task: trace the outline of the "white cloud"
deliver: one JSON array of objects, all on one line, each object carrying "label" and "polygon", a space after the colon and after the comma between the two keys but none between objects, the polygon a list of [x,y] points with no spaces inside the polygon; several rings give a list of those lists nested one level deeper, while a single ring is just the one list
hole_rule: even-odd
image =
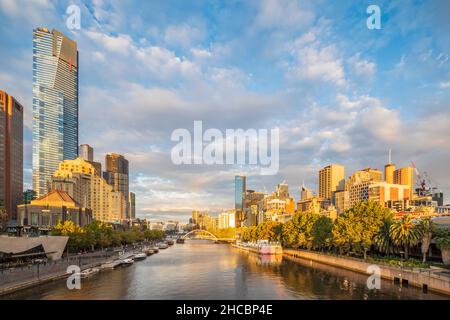
[{"label": "white cloud", "polygon": [[352,57],[348,59],[348,61],[349,67],[351,72],[357,76],[369,79],[375,76],[377,68],[376,64],[375,63],[365,59],[362,59],[360,53],[357,53]]},{"label": "white cloud", "polygon": [[344,70],[342,60],[338,55],[336,48],[332,45],[321,47],[309,46],[299,49],[294,52],[294,62],[288,69],[288,78],[295,80],[303,80],[327,82],[340,86],[344,85],[346,83]]},{"label": "white cloud", "polygon": [[255,27],[260,29],[281,28],[293,28],[295,29],[303,27],[309,23],[312,22],[315,16],[314,12],[303,2],[288,0],[263,0],[257,1],[258,5],[258,12],[255,19]]},{"label": "white cloud", "polygon": [[202,29],[186,24],[180,25],[174,25],[167,27],[164,33],[164,39],[167,44],[172,45],[178,45],[182,47],[188,48],[199,41],[204,37],[204,32]]},{"label": "white cloud", "polygon": [[439,87],[443,89],[447,89],[450,88],[450,81],[448,82],[441,82],[439,83]]}]

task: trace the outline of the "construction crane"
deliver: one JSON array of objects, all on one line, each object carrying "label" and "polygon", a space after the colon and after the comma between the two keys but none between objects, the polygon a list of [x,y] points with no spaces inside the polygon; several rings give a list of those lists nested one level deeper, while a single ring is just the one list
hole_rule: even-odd
[{"label": "construction crane", "polygon": [[416,181],[416,185],[418,193],[421,196],[423,196],[427,194],[429,190],[429,188],[427,188],[427,183],[426,179],[422,177],[414,162],[412,161],[411,160],[411,165],[414,170],[415,173],[417,178]]}]

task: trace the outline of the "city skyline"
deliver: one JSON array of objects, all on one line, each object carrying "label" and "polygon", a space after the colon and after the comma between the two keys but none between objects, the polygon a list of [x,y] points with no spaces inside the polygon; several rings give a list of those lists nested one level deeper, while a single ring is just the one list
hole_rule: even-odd
[{"label": "city skyline", "polygon": [[[15,27],[3,32],[6,39],[18,51],[0,50],[1,61],[16,61],[16,69],[6,65],[0,72],[0,87],[18,99],[25,109],[25,182],[31,187],[31,56],[30,33],[38,26],[54,27],[77,41],[80,54],[80,142],[92,145],[100,158],[113,151],[124,155],[134,167],[130,176],[130,189],[137,193],[137,217],[180,219],[196,208],[204,208],[214,212],[233,207],[234,175],[245,174],[252,189],[261,190],[287,179],[296,200],[303,180],[307,187],[317,191],[317,171],[332,162],[345,165],[346,174],[368,167],[382,169],[387,162],[387,149],[393,148],[393,162],[400,168],[415,162],[421,171],[427,171],[448,197],[450,176],[448,168],[450,128],[446,124],[450,94],[450,63],[448,59],[449,41],[440,30],[448,26],[448,19],[438,19],[449,3],[442,2],[409,4],[381,1],[384,27],[379,31],[365,29],[367,4],[342,3],[319,9],[313,2],[287,2],[284,8],[271,6],[271,1],[239,3],[239,18],[233,26],[224,18],[238,12],[231,6],[215,4],[202,11],[192,3],[179,6],[165,19],[144,20],[132,6],[123,7],[119,2],[101,3],[75,2],[82,10],[82,30],[72,32],[65,27],[65,3],[43,2],[29,6],[35,13],[17,11],[18,4],[0,0],[0,17]],[[170,133],[173,129],[190,127],[193,120],[203,120],[206,126],[216,128],[248,128],[278,125],[282,128],[280,135],[280,172],[276,176],[262,177],[245,167],[176,167],[170,163]],[[171,4],[142,4],[144,17],[154,17],[152,13]],[[416,22],[411,22],[407,17],[415,9]],[[349,14],[350,8],[362,14]],[[281,19],[288,11],[290,19]],[[178,21],[182,12],[186,17]],[[432,20],[430,11],[436,14]]]}]

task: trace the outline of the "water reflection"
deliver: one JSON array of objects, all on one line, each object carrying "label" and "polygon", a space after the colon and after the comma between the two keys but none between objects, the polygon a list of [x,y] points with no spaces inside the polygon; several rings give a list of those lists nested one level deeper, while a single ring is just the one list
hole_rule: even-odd
[{"label": "water reflection", "polygon": [[374,291],[366,289],[366,275],[295,258],[284,258],[280,256],[260,256],[233,248],[227,245],[213,244],[207,241],[188,241],[184,244],[178,244],[129,267],[103,272],[87,280],[82,280],[82,289],[70,291],[65,287],[65,281],[60,281],[25,290],[2,298],[6,299],[210,299],[447,299],[448,297],[431,293],[425,294],[415,287],[401,288],[388,281],[382,281],[382,289]]}]

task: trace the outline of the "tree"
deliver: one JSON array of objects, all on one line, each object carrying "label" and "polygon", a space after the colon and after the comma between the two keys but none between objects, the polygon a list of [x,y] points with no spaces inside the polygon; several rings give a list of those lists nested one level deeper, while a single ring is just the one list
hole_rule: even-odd
[{"label": "tree", "polygon": [[267,221],[258,225],[255,230],[255,240],[261,240],[266,239],[270,241],[278,241],[280,240],[281,232],[281,225],[279,222],[273,221]]},{"label": "tree", "polygon": [[438,247],[441,251],[443,263],[447,265],[450,264],[450,233],[448,229],[444,228],[443,229],[439,229],[436,233],[436,235],[435,240]]},{"label": "tree", "polygon": [[385,220],[391,218],[392,214],[390,210],[382,206],[378,202],[370,201],[363,201],[358,203],[352,208],[346,211],[338,217],[333,227],[333,244],[338,247],[340,251],[348,253],[352,251],[363,254],[365,259],[373,243],[373,239],[379,232]]},{"label": "tree", "polygon": [[423,257],[423,263],[427,262],[426,261],[426,257],[429,250],[429,249],[433,235],[436,229],[436,227],[430,217],[426,217],[426,218],[421,219],[418,226],[422,233],[421,250]]},{"label": "tree", "polygon": [[386,219],[383,223],[383,224],[379,231],[374,238],[374,243],[378,250],[383,253],[390,254],[397,253],[398,249],[391,237],[390,230],[390,228],[392,224],[392,219]]},{"label": "tree", "polygon": [[391,225],[390,230],[390,235],[392,240],[395,244],[403,247],[405,254],[405,259],[408,260],[409,258],[409,248],[418,243],[422,237],[422,233],[419,227],[412,220],[410,216],[406,215],[401,218],[401,219],[396,221]]},{"label": "tree", "polygon": [[322,250],[330,246],[331,243],[333,223],[329,217],[323,216],[319,216],[316,220],[313,225],[312,230],[312,236],[313,240],[312,241],[313,248],[317,250]]},{"label": "tree", "polygon": [[287,222],[283,225],[282,232],[282,240],[284,245],[288,247],[312,249],[313,245],[313,240],[314,238],[312,233],[313,227],[316,221],[320,216],[311,212],[305,212],[303,213],[297,213]]},{"label": "tree", "polygon": [[5,207],[0,204],[0,233],[4,231],[2,230],[5,230],[8,222],[8,219],[9,217]]}]

